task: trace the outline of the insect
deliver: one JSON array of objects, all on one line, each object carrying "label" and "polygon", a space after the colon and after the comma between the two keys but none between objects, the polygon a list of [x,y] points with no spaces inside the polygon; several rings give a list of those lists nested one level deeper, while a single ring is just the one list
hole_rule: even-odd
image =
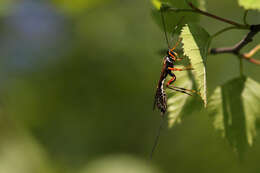
[{"label": "insect", "polygon": [[163,11],[161,10],[162,23],[163,23],[165,38],[168,46],[168,50],[166,56],[164,57],[163,64],[159,80],[158,82],[154,100],[154,109],[157,107],[163,117],[167,110],[167,97],[164,86],[165,84],[166,79],[168,75],[172,77],[166,84],[166,87],[172,90],[173,90],[187,94],[191,96],[191,94],[187,92],[196,92],[196,91],[183,88],[179,87],[173,86],[173,84],[176,80],[176,75],[175,77],[174,71],[176,71],[193,70],[190,66],[182,68],[182,69],[173,67],[175,66],[176,61],[180,61],[183,59],[178,57],[178,54],[174,51],[178,45],[180,41],[180,38],[175,45],[171,49],[170,47],[166,31],[165,21],[164,20]]},{"label": "insect", "polygon": [[163,64],[163,65],[157,87],[154,100],[154,109],[157,107],[160,111],[162,116],[166,113],[167,107],[167,97],[164,86],[167,76],[170,75],[172,78],[166,83],[166,87],[172,90],[173,90],[187,94],[191,96],[191,94],[187,91],[193,92],[193,90],[189,90],[184,88],[178,87],[172,85],[176,80],[176,76],[174,73],[174,71],[181,71],[188,70],[192,70],[192,68],[190,67],[186,67],[181,69],[179,68],[175,68],[174,65],[175,62],[178,61],[182,60],[182,58],[178,58],[178,56],[176,52],[174,52],[174,50],[177,46],[180,41],[180,39],[173,48],[168,50],[167,53],[168,54],[164,57]]},{"label": "insect", "polygon": [[[177,42],[172,48],[170,47],[166,31],[166,28],[162,9],[160,10],[161,12],[162,22],[164,29],[165,38],[168,45],[168,50],[163,60],[163,64],[162,68],[155,95],[153,109],[157,108],[161,113],[162,118],[160,126],[157,133],[158,133],[155,140],[150,157],[151,159],[153,154],[153,153],[157,145],[162,127],[165,119],[165,114],[167,110],[167,96],[165,90],[165,86],[170,89],[179,92],[186,94],[191,96],[192,95],[188,92],[196,93],[196,91],[183,88],[175,86],[173,86],[173,84],[176,80],[177,79],[173,71],[177,71],[192,70],[190,66],[182,68],[175,68],[174,66],[176,62],[182,60],[182,58],[179,58],[177,53],[174,51],[178,45],[180,41],[180,38]],[[172,78],[165,84],[166,79],[168,75]]]}]

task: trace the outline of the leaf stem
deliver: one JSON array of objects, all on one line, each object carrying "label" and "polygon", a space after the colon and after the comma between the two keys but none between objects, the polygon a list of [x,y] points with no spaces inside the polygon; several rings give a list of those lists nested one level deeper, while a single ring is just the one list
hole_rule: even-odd
[{"label": "leaf stem", "polygon": [[243,77],[243,60],[240,56],[239,58],[240,70],[240,76]]},{"label": "leaf stem", "polygon": [[227,27],[222,29],[211,36],[213,38],[223,33],[224,32],[225,32],[232,29],[245,29],[243,28],[238,28],[235,26],[229,26],[231,27]]},{"label": "leaf stem", "polygon": [[260,65],[260,61],[251,57],[254,55],[259,49],[260,51],[260,44],[258,44],[258,45],[254,47],[254,48],[247,53],[242,54],[241,53],[240,58],[243,58],[247,60],[252,63],[259,65]]},{"label": "leaf stem", "polygon": [[244,54],[244,56],[247,58],[251,58],[259,49],[260,51],[260,44],[259,44],[256,46],[251,50],[250,51],[250,52]]},{"label": "leaf stem", "polygon": [[244,12],[243,21],[245,25],[249,25],[247,22],[246,17],[247,19],[248,10],[247,10]]}]

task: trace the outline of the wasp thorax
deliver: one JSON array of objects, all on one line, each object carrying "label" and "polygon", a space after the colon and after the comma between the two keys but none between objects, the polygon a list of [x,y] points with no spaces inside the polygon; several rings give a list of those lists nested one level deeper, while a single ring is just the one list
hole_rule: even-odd
[{"label": "wasp thorax", "polygon": [[169,51],[168,49],[167,54],[172,60],[172,61],[176,61],[176,55],[175,57],[176,53],[170,50]]}]

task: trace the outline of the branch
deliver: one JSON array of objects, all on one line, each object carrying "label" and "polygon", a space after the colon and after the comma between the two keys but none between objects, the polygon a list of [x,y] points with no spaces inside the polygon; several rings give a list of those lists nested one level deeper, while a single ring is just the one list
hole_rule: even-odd
[{"label": "branch", "polygon": [[205,11],[203,11],[194,6],[191,2],[188,2],[188,5],[197,12],[206,16],[216,19],[229,24],[236,26],[240,28],[245,28],[248,26],[246,25],[240,24],[236,22],[232,21],[228,19],[223,18],[207,12]]},{"label": "branch", "polygon": [[244,58],[250,62],[252,62],[252,63],[260,65],[260,60],[255,59],[251,58],[260,48],[260,44],[257,45],[257,46],[253,48],[250,52],[242,54],[242,58]]},{"label": "branch", "polygon": [[257,45],[257,46],[253,48],[250,52],[244,54],[245,57],[248,58],[252,57],[260,48],[260,44]]},{"label": "branch", "polygon": [[248,25],[246,21],[246,16],[247,18],[248,11],[245,12],[243,18],[244,24],[241,24],[225,18],[220,17],[202,10],[194,6],[191,2],[187,2],[188,4],[192,9],[182,9],[174,8],[167,6],[161,8],[161,10],[171,11],[176,12],[191,12],[196,13],[213,18],[220,21],[233,25],[233,26],[225,28],[218,32],[213,35],[212,38],[226,31],[233,29],[247,29],[251,31],[240,41],[235,45],[232,47],[217,48],[213,48],[210,50],[210,54],[231,53],[236,55],[241,58],[243,58],[247,60],[252,63],[260,65],[260,61],[252,58],[251,57],[256,51],[260,49],[260,46],[253,49],[253,50],[246,54],[242,54],[241,55],[240,50],[252,41],[254,36],[259,32],[260,32],[260,24],[256,25]]},{"label": "branch", "polygon": [[165,10],[176,12],[191,12],[200,14],[206,16],[210,17],[215,19],[232,25],[238,27],[236,28],[240,28],[249,29],[249,25],[245,24],[241,24],[230,20],[228,19],[223,18],[207,12],[205,11],[203,11],[194,6],[191,2],[187,2],[188,4],[192,9],[181,9],[169,7],[165,8]]},{"label": "branch", "polygon": [[253,38],[259,31],[260,33],[260,24],[256,25],[251,25],[250,28],[250,32],[240,41],[232,47],[216,48],[212,48],[210,51],[211,54],[229,53],[235,54],[241,58],[243,58],[250,61],[251,62],[255,64],[260,64],[260,62],[257,60],[251,58],[252,55],[257,51],[260,49],[260,47],[259,45],[257,46],[248,53],[244,54],[242,54],[240,53],[241,49],[251,42],[252,40],[253,42]]}]

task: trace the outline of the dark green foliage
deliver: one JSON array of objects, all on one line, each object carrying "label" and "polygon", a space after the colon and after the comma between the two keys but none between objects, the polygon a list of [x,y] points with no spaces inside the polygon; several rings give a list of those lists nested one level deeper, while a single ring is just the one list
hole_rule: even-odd
[{"label": "dark green foliage", "polygon": [[[154,5],[154,9],[152,11],[152,15],[155,20],[156,23],[162,28],[163,28],[162,25],[161,14],[159,13],[158,12],[161,6],[166,8],[166,10],[163,11],[165,18],[166,24],[166,28],[167,32],[171,33],[176,32],[174,33],[179,33],[181,28],[180,26],[184,25],[184,24],[192,22],[192,23],[200,21],[199,20],[199,15],[197,14],[192,13],[188,12],[171,12],[167,11],[167,7],[168,8],[175,8],[186,9],[190,9],[185,0],[162,0],[164,1],[156,0],[151,0]],[[204,0],[191,0],[191,2],[192,2],[197,6],[204,8]],[[177,24],[178,26],[177,30],[175,30]]]},{"label": "dark green foliage", "polygon": [[260,84],[253,80],[245,77],[240,77],[242,78],[237,78],[230,81],[221,86],[216,88],[210,99],[210,102],[208,108],[211,117],[213,117],[214,127],[222,133],[228,140],[232,147],[233,147],[242,155],[248,146],[253,144],[253,140],[257,133],[257,122],[259,122],[260,116],[260,109],[259,105],[260,99]]}]

